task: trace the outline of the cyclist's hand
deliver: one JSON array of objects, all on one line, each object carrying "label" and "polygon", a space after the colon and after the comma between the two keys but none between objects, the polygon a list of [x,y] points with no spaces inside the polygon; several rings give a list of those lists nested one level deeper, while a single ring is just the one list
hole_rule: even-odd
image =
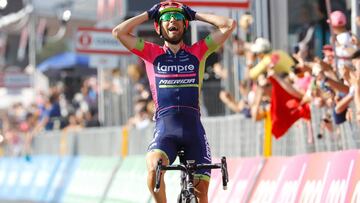
[{"label": "cyclist's hand", "polygon": [[159,3],[157,4],[156,4],[147,11],[149,20],[152,19],[154,20],[158,18],[159,14],[160,3]]},{"label": "cyclist's hand", "polygon": [[190,21],[196,20],[195,16],[196,14],[196,12],[189,7],[185,5],[183,5],[182,8],[183,9],[187,19]]}]

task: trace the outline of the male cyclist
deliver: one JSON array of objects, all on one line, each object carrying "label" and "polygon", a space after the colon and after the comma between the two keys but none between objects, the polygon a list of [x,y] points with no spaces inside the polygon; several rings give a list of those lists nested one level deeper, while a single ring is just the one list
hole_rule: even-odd
[{"label": "male cyclist", "polygon": [[[156,105],[156,123],[153,141],[150,143],[146,159],[148,171],[148,187],[157,203],[166,203],[165,187],[163,177],[159,193],[153,193],[155,182],[155,171],[158,160],[162,159],[165,165],[171,164],[176,158],[177,152],[180,148],[184,148],[186,160],[194,160],[198,163],[211,163],[210,148],[202,125],[200,121],[199,98],[204,72],[204,66],[207,56],[219,47],[231,34],[236,25],[234,20],[220,16],[196,12],[187,6],[176,2],[163,2],[153,6],[148,11],[122,22],[113,29],[113,35],[129,50],[144,60],[153,98]],[[183,41],[184,34],[188,28],[188,23],[193,20],[199,20],[213,25],[218,29],[204,39],[191,46],[185,45]],[[154,20],[155,30],[165,42],[163,47],[143,40],[132,35],[131,31],[137,26],[149,20]],[[208,203],[207,194],[210,176],[210,170],[201,170],[196,172],[196,195],[201,203]]]}]

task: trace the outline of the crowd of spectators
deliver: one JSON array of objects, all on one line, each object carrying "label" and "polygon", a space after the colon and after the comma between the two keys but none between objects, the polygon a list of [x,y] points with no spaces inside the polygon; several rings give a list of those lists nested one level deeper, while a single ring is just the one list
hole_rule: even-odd
[{"label": "crowd of spectators", "polygon": [[[243,56],[246,60],[246,65],[245,78],[240,84],[240,90],[241,100],[236,100],[229,91],[224,90],[220,92],[220,98],[226,106],[234,112],[239,113],[243,113],[246,117],[251,118],[255,121],[262,120],[267,116],[270,106],[272,84],[269,79],[274,79],[291,95],[301,101],[301,104],[311,104],[317,108],[324,108],[326,113],[322,116],[321,126],[322,130],[326,130],[332,132],[338,129],[337,126],[345,122],[357,123],[360,128],[360,46],[358,38],[347,29],[347,20],[345,14],[340,11],[333,11],[327,21],[329,28],[323,29],[327,33],[330,29],[334,32],[327,40],[323,40],[322,51],[320,54],[316,54],[314,47],[316,39],[315,32],[311,32],[301,36],[297,45],[293,52],[286,53],[282,50],[272,50],[270,40],[263,38],[258,38],[253,42],[245,42],[241,40],[234,40],[234,50],[238,55]],[[216,67],[216,72],[221,78],[226,72],[226,68],[220,67]],[[312,143],[312,138],[308,138],[308,142]],[[319,134],[317,138],[323,138]]]},{"label": "crowd of spectators", "polygon": [[127,71],[128,77],[130,78],[130,82],[132,87],[133,93],[132,92],[133,97],[132,99],[134,103],[133,108],[134,115],[130,118],[125,125],[128,129],[135,127],[138,129],[146,128],[150,123],[155,112],[155,105],[151,95],[149,84],[145,71],[145,66],[141,63],[137,64],[132,64],[128,66]]},{"label": "crowd of spectators", "polygon": [[48,93],[42,92],[38,93],[34,102],[27,106],[21,103],[15,103],[5,111],[1,113],[0,122],[1,120],[1,140],[0,144],[6,143],[9,147],[6,148],[11,151],[6,152],[12,155],[26,154],[31,152],[31,144],[32,138],[42,131],[61,130],[66,130],[79,129],[87,127],[93,127],[100,126],[97,114],[97,85],[96,78],[90,77],[83,81],[81,88],[74,96],[71,100],[66,100],[65,94],[66,88],[60,83],[50,88]]}]

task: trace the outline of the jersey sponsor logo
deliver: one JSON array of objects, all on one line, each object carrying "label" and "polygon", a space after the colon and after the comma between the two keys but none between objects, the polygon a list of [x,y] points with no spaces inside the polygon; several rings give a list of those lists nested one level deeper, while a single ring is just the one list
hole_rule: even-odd
[{"label": "jersey sponsor logo", "polygon": [[160,72],[167,72],[186,73],[193,72],[195,70],[195,66],[191,64],[189,65],[161,65],[159,61],[157,65],[157,70]]},{"label": "jersey sponsor logo", "polygon": [[191,79],[182,79],[168,80],[164,79],[160,80],[159,85],[169,85],[184,84],[193,84],[195,83],[195,79],[193,78]]},{"label": "jersey sponsor logo", "polygon": [[211,151],[210,146],[208,142],[206,134],[203,135],[205,141],[206,151],[206,156],[204,158],[209,161],[211,162]]}]

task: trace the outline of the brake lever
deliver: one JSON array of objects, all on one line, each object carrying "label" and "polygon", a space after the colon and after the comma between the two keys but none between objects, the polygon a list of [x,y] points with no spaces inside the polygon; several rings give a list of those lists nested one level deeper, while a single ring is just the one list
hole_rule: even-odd
[{"label": "brake lever", "polygon": [[221,162],[221,170],[222,176],[223,190],[227,190],[227,184],[229,180],[228,176],[228,172],[227,167],[226,157],[222,157]]}]

